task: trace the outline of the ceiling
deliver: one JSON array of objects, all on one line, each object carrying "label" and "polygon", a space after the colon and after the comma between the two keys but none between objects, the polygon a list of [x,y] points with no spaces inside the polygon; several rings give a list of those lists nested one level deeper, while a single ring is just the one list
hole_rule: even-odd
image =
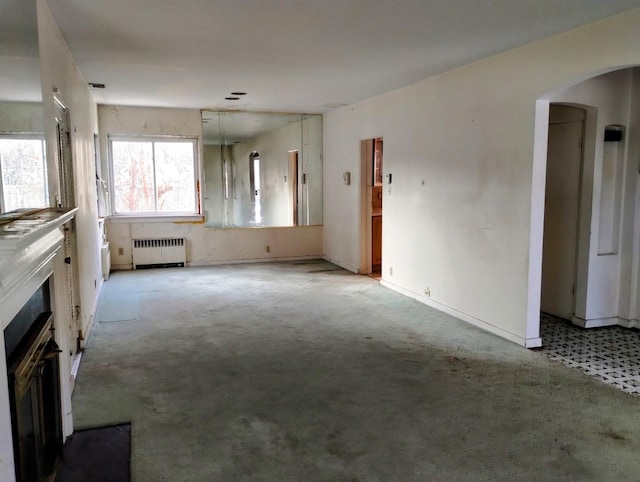
[{"label": "ceiling", "polygon": [[[93,90],[98,102],[111,104],[295,112],[322,112],[395,89],[476,60],[639,6],[639,0],[287,0],[83,0],[46,0],[86,81],[108,84],[106,90]],[[233,90],[249,93],[237,101],[224,100]]]},{"label": "ceiling", "polygon": [[203,143],[214,145],[228,145],[243,142],[265,133],[281,129],[291,124],[300,122],[304,116],[300,114],[284,114],[264,112],[224,112],[202,111],[203,125]]}]

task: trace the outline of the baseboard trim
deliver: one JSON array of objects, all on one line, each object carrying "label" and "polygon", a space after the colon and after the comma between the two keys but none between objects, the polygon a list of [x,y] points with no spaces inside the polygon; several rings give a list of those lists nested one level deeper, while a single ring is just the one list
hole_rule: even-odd
[{"label": "baseboard trim", "polygon": [[81,344],[81,348],[84,349],[88,341],[92,331],[95,321],[97,314],[100,299],[104,285],[104,279],[100,277],[100,282],[98,287],[96,291],[96,295],[90,316],[89,322],[83,334],[84,339]]},{"label": "baseboard trim", "polygon": [[73,393],[75,386],[76,381],[83,353],[83,351],[78,351],[75,355],[72,365],[70,373],[70,377],[71,393]]},{"label": "baseboard trim", "polygon": [[353,273],[358,274],[359,274],[359,272],[358,268],[352,266],[334,259],[323,254],[322,259],[336,265]]},{"label": "baseboard trim", "polygon": [[292,256],[280,257],[258,258],[234,259],[214,261],[196,262],[187,262],[187,267],[196,267],[213,266],[233,264],[263,263],[276,262],[298,261],[315,260],[322,259],[322,255],[307,255],[303,256]]},{"label": "baseboard trim", "polygon": [[619,318],[620,322],[619,324],[627,328],[635,328],[640,329],[640,320],[636,319],[625,319]]},{"label": "baseboard trim", "polygon": [[134,264],[131,263],[127,264],[112,264],[111,267],[111,271],[122,271],[133,270],[133,265]]},{"label": "baseboard trim", "polygon": [[[289,256],[279,257],[257,258],[249,258],[231,259],[207,261],[187,261],[187,267],[199,267],[214,266],[234,264],[262,263],[275,262],[300,261],[319,259],[323,259],[322,255],[305,255],[301,256]],[[112,265],[112,271],[126,271],[133,270],[133,264],[122,264],[120,265]]]},{"label": "baseboard trim", "polygon": [[583,328],[597,328],[609,326],[613,326],[617,325],[626,326],[621,318],[615,317],[609,317],[593,319],[584,319],[579,317],[573,316],[571,320],[573,324],[574,324]]},{"label": "baseboard trim", "polygon": [[88,323],[86,329],[83,329],[83,339],[81,342],[81,349],[76,352],[70,371],[70,377],[71,393],[73,393],[83,353],[84,348],[85,348],[91,334],[97,314],[99,302],[104,284],[104,279],[100,277],[100,283],[96,291],[96,295]]},{"label": "baseboard trim", "polygon": [[477,318],[438,302],[432,299],[396,285],[385,280],[380,280],[381,285],[399,293],[414,299],[426,305],[450,315],[507,340],[527,348],[536,348],[542,346],[542,341],[540,337],[527,338],[516,335]]}]

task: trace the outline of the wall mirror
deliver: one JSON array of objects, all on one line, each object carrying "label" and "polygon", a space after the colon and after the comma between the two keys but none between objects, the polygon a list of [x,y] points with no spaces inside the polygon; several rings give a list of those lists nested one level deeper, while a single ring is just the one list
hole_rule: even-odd
[{"label": "wall mirror", "polygon": [[36,208],[49,206],[45,155],[44,132],[36,9],[36,1],[14,0],[6,0],[0,7],[0,213],[22,208]]},{"label": "wall mirror", "polygon": [[206,111],[202,113],[203,127],[204,202],[205,226],[211,228],[296,226],[322,224],[322,115],[246,112]]}]

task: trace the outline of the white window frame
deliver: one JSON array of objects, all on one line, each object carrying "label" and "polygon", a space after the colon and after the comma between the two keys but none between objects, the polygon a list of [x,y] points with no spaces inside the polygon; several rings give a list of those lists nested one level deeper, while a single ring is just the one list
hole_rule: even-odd
[{"label": "white window frame", "polygon": [[[46,145],[46,141],[43,133],[25,132],[0,132],[0,139],[31,140],[37,140],[41,141],[43,163],[44,181],[44,192],[45,204],[49,205],[50,201],[49,197],[48,172],[47,158]],[[3,213],[7,212],[5,208],[4,189],[3,185],[4,185],[1,166],[0,167],[0,213]],[[2,161],[0,158],[0,164]]]},{"label": "white window frame", "polygon": [[[107,135],[107,141],[108,157],[109,189],[111,193],[110,200],[110,217],[113,219],[131,220],[133,218],[160,218],[163,220],[169,220],[175,218],[201,216],[200,188],[201,184],[200,173],[199,150],[199,138],[191,136],[168,136],[156,135],[146,136],[124,135]],[[120,142],[191,142],[193,146],[194,180],[194,211],[178,212],[116,212],[116,196],[114,178],[112,147],[113,141]],[[155,177],[155,151],[152,150],[153,154],[154,170]],[[154,178],[154,190],[156,188]]]}]

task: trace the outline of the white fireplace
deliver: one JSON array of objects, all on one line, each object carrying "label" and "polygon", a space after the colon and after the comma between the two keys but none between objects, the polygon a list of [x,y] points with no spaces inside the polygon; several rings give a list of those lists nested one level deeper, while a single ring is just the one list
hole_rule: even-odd
[{"label": "white fireplace", "polygon": [[[5,349],[5,329],[41,286],[49,280],[50,303],[53,314],[54,339],[61,351],[61,355],[68,355],[71,341],[70,334],[73,328],[70,324],[72,313],[69,304],[67,269],[65,262],[63,226],[73,218],[77,209],[48,209],[17,212],[0,215],[0,441],[0,481],[15,481],[15,463],[8,380],[8,370]],[[70,356],[60,356],[59,361],[62,431],[64,439],[73,432],[71,402],[72,381]]]}]

